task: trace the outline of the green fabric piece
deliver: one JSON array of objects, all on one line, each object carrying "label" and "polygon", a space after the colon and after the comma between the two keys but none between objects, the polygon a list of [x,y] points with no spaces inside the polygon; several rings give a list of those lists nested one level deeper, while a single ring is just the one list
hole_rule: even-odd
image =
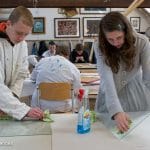
[{"label": "green fabric piece", "polygon": [[45,110],[44,113],[43,121],[48,122],[54,122],[52,118],[51,119],[51,115],[49,111],[50,110]]},{"label": "green fabric piece", "polygon": [[90,113],[91,123],[92,123],[96,122],[96,115],[95,111],[90,111]]},{"label": "green fabric piece", "polygon": [[14,118],[6,114],[2,115],[0,115],[0,120],[13,120]]}]

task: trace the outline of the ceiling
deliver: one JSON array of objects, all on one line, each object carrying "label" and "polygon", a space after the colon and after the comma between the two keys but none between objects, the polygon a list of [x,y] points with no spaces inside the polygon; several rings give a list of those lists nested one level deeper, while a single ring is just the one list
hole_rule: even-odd
[{"label": "ceiling", "polygon": [[[12,8],[16,7],[20,5],[22,5],[29,8],[37,7],[42,8],[51,8],[74,7],[100,7],[117,8],[126,8],[134,1],[132,0],[1,0],[0,4],[0,8]],[[150,0],[144,0],[144,2],[138,7],[143,8],[150,8]]]}]

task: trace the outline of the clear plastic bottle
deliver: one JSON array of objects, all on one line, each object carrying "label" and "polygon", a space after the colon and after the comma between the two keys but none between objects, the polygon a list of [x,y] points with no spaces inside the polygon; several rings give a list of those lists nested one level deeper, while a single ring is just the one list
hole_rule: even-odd
[{"label": "clear plastic bottle", "polygon": [[87,133],[89,132],[91,127],[90,116],[90,109],[89,105],[88,90],[86,89],[82,89],[78,91],[80,92],[82,90],[81,94],[82,93],[83,95],[81,96],[80,94],[79,105],[78,119],[77,126],[77,133],[82,134]]}]

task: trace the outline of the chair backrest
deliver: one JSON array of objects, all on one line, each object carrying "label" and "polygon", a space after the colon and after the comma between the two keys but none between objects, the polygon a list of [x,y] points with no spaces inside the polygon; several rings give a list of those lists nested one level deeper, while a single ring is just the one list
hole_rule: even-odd
[{"label": "chair backrest", "polygon": [[62,100],[71,99],[72,97],[72,87],[70,83],[62,82],[51,82],[45,83],[47,82],[43,82],[41,83],[40,83],[38,87],[39,93],[39,99],[50,100],[60,100],[58,101]]},{"label": "chair backrest", "polygon": [[74,112],[74,94],[72,86],[72,84],[67,82],[43,82],[39,84],[38,89],[38,102],[40,107],[40,99],[43,99],[49,101],[53,100],[54,101],[61,101],[69,99],[73,100],[72,101],[72,112]]}]

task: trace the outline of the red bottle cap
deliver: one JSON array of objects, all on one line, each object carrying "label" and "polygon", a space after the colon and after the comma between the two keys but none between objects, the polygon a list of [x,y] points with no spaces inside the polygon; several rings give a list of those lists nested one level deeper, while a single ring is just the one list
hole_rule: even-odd
[{"label": "red bottle cap", "polygon": [[78,99],[81,101],[83,98],[85,92],[84,89],[79,89]]}]

